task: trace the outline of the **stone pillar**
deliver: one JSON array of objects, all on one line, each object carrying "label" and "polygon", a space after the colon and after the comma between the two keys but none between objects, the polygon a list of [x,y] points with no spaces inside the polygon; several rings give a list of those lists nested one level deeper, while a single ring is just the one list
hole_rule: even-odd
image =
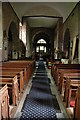
[{"label": "stone pillar", "polygon": [[31,47],[32,45],[30,37],[30,28],[26,19],[26,56],[27,58],[31,57],[32,53],[32,48]]},{"label": "stone pillar", "polygon": [[27,39],[26,44],[27,42],[26,49],[26,57],[30,57],[31,53],[30,52],[30,32],[28,28],[26,30],[27,35]]}]

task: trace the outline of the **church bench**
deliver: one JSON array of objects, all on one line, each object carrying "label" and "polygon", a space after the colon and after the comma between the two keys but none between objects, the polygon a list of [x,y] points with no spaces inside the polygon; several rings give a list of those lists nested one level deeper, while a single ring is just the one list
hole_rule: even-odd
[{"label": "church bench", "polygon": [[28,78],[29,79],[32,73],[33,73],[34,67],[34,61],[27,62],[25,61],[26,62],[18,61],[9,61],[11,62],[6,62],[2,63],[2,67],[10,67],[15,68],[13,67],[18,68],[26,68],[28,70],[23,70],[27,72],[26,74],[27,74],[28,76],[26,80],[26,76],[25,74],[25,81],[26,83]]},{"label": "church bench", "polygon": [[[80,77],[80,69],[77,69],[80,67],[76,68],[78,67],[74,68],[72,66],[72,69],[68,67],[69,68],[64,67],[66,68],[59,68],[58,70],[58,68],[52,71],[56,71],[52,73],[54,73],[53,77],[54,75],[55,77],[56,84],[57,84],[61,94],[63,90],[62,88],[64,87],[62,87],[64,84],[64,76],[65,78],[67,74],[69,76],[74,80],[75,79],[79,80]],[[78,82],[79,82],[78,80],[77,84],[74,85],[77,87],[78,87]],[[61,74],[62,72],[62,76]],[[70,65],[70,67],[71,67],[71,66]],[[79,78],[78,79],[78,77],[79,77]],[[59,80],[60,80],[60,81],[59,82]],[[66,103],[67,105],[67,102]],[[68,101],[68,103],[69,103],[69,102]]]},{"label": "church bench", "polygon": [[64,76],[60,74],[69,73],[80,73],[80,69],[58,69],[56,73],[55,71],[55,78],[54,79],[57,86],[59,87],[60,80],[59,82],[60,78],[63,79],[60,77]]},{"label": "church bench", "polygon": [[66,82],[66,78],[65,80],[66,76],[68,76],[72,79],[75,79],[78,78],[76,79],[80,78],[80,71],[70,70],[69,71],[65,70],[66,71],[60,72],[59,76],[57,80],[58,80],[58,88],[61,94],[62,94],[62,91],[64,87],[64,83]]},{"label": "church bench", "polygon": [[80,87],[79,85],[76,91],[75,98],[74,106],[72,107],[70,107],[66,108],[67,112],[69,115],[71,119],[72,120],[80,120]]},{"label": "church bench", "polygon": [[27,75],[27,79],[29,80],[31,76],[31,75],[33,72],[33,67],[30,63],[27,67],[27,72],[28,70]]},{"label": "church bench", "polygon": [[35,64],[35,61],[14,61],[14,63],[22,64],[30,66],[31,68],[30,72],[33,72]]},{"label": "church bench", "polygon": [[66,73],[80,73],[80,69],[76,68],[77,69],[73,68],[75,69],[71,68],[73,69],[64,68],[66,69],[57,69],[57,71],[55,71],[55,73],[54,77],[56,85],[59,86],[59,82],[60,74],[63,73],[63,74]]},{"label": "church bench", "polygon": [[[77,78],[75,79],[74,80],[68,77],[66,77],[66,81],[65,88],[64,100],[66,104],[66,107],[74,106],[74,103],[73,105],[75,98],[75,94],[77,90],[77,89],[80,85],[80,77],[78,80]],[[72,103],[71,101],[72,99]]]},{"label": "church bench", "polygon": [[5,85],[7,84],[8,87],[10,100],[12,99],[12,101],[13,105],[17,105],[19,100],[19,90],[18,85],[17,76],[16,76],[12,78],[8,78],[4,77],[6,78],[2,77],[2,79],[0,76],[0,84]]},{"label": "church bench", "polygon": [[26,68],[25,66],[23,67],[16,66],[10,65],[11,66],[6,66],[4,67],[3,65],[2,69],[0,66],[0,69],[6,71],[4,70],[10,71],[8,70],[15,72],[13,73],[18,72],[24,71],[23,72],[23,76],[22,74],[23,77],[23,81],[25,86],[26,85],[29,77],[27,77],[32,75],[30,74],[29,73],[29,68],[30,70],[29,66],[28,68],[29,64]]},{"label": "church bench", "polygon": [[28,64],[32,64],[34,67],[34,61],[29,61],[31,62],[27,61],[23,62],[24,61],[7,61],[9,62],[4,62],[3,61],[2,66],[5,65],[10,65],[21,66],[21,67],[24,66],[26,67]]},{"label": "church bench", "polygon": [[[14,74],[13,73],[18,73],[19,70],[16,72],[15,69],[19,69],[20,68],[14,68],[14,71],[13,68],[3,67],[1,69],[2,71],[1,75],[5,77],[7,76],[8,77],[13,77]],[[22,69],[22,68],[21,67],[21,69]],[[27,69],[28,69],[28,68],[27,67]],[[8,74],[8,72],[9,72],[9,73]],[[5,84],[5,83],[4,82],[4,84]]]},{"label": "church bench", "polygon": [[21,95],[22,95],[24,88],[24,81],[23,76],[24,78],[23,74],[23,71],[18,70],[18,72],[16,68],[16,72],[14,69],[2,69],[1,73],[0,71],[0,76],[6,77],[10,78],[8,77],[13,77],[17,75],[17,76],[19,80],[18,79],[20,91]]},{"label": "church bench", "polygon": [[33,67],[34,69],[35,65],[35,61],[33,60],[29,61],[17,60],[19,61],[16,60],[14,61],[2,62],[2,65],[11,64],[17,65],[16,64],[23,66],[24,65],[26,65],[31,64]]},{"label": "church bench", "polygon": [[10,117],[9,112],[9,100],[8,93],[8,89],[7,85],[1,85],[4,87],[0,87],[0,120],[5,119],[3,118],[8,119]]},{"label": "church bench", "polygon": [[[2,63],[2,67],[1,66],[0,68],[3,68],[1,69],[5,71],[4,69],[6,69],[8,72],[8,69],[14,69],[14,70],[12,70],[9,72],[14,71],[15,74],[15,70],[16,69],[24,69],[24,73],[23,71],[24,77],[24,84],[25,86],[28,81],[33,71],[34,67],[34,62],[31,61],[30,65],[27,61],[27,65],[25,61],[24,63],[24,65],[22,61],[16,62],[17,61],[14,62],[6,62]],[[23,88],[23,81],[21,85],[20,83],[20,90],[22,94]],[[9,76],[8,74],[7,76]],[[21,64],[21,62],[22,62],[22,63]],[[13,65],[13,63],[14,63],[14,64]],[[15,65],[15,63],[16,63],[16,64]],[[31,65],[31,63],[32,63],[32,64]],[[19,70],[16,70],[17,71]],[[10,75],[11,75],[11,74],[10,73]]]},{"label": "church bench", "polygon": [[5,66],[0,67],[0,70],[4,70],[5,71],[6,70],[7,71],[11,70],[9,71],[17,72],[21,72],[22,70],[22,77],[21,77],[23,80],[25,86],[27,77],[26,73],[27,75],[26,71],[27,72],[26,68],[22,67],[14,67],[16,66],[12,67],[11,65],[9,66],[7,66],[3,67]]},{"label": "church bench", "polygon": [[[78,72],[80,73],[80,64],[55,64],[52,67],[53,70],[52,71],[53,73],[52,74],[53,77],[54,77],[54,80],[55,80],[56,84],[57,85],[59,90],[61,90],[60,92],[62,92],[62,89],[61,88],[59,88],[59,83],[60,83],[60,86],[61,86],[61,83],[63,83],[62,75],[60,76],[61,73],[65,74],[64,73],[75,73],[75,72],[77,73]],[[59,79],[62,79],[62,82],[61,81],[59,82]]]},{"label": "church bench", "polygon": [[14,63],[27,64],[32,64],[34,68],[35,64],[35,61],[33,60],[26,60],[28,61],[24,60],[17,60],[13,61],[7,61],[10,63]]},{"label": "church bench", "polygon": [[80,69],[80,64],[53,64],[51,70],[52,68],[52,72],[54,69],[61,68],[59,69],[63,68],[61,69],[70,68],[68,69],[72,68],[70,69],[74,68],[72,69],[76,68]]},{"label": "church bench", "polygon": [[76,68],[80,69],[80,64],[53,64],[53,68],[63,68],[61,69],[68,68]]},{"label": "church bench", "polygon": [[80,69],[80,64],[53,64],[51,72],[53,76],[54,76],[57,70],[62,69]]},{"label": "church bench", "polygon": [[80,120],[80,86],[79,86],[76,93],[75,103],[74,112],[74,120]]},{"label": "church bench", "polygon": [[23,84],[23,79],[22,75],[23,77],[23,72],[21,70],[18,74],[18,72],[15,72],[11,71],[13,72],[9,71],[2,71],[2,73],[0,73],[0,76],[3,77],[9,78],[13,78],[17,75],[18,80],[19,84],[18,83],[20,90],[20,94],[24,93],[23,92],[24,87]]},{"label": "church bench", "polygon": [[[72,72],[72,71],[76,72],[80,71],[80,65],[78,64],[73,64],[75,65],[71,64],[60,64],[62,65],[57,64],[55,65],[53,65],[52,68],[52,73],[51,73],[54,78],[56,85],[59,85],[59,76],[60,72]],[[57,66],[57,67],[56,68],[56,66]]]},{"label": "church bench", "polygon": [[35,61],[26,61],[18,60],[20,61],[14,60],[16,61],[12,61],[2,62],[2,65],[11,64],[17,65],[16,64],[23,66],[21,65],[25,65],[32,64],[34,68],[35,64]]}]

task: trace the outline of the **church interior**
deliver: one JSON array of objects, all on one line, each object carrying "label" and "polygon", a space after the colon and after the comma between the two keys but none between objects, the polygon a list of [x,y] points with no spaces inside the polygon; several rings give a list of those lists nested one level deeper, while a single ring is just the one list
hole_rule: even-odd
[{"label": "church interior", "polygon": [[80,1],[74,2],[45,2],[41,0],[41,2],[28,2],[12,0],[15,2],[13,2],[10,0],[2,0],[0,3],[0,120],[7,119],[13,119],[11,118],[22,120],[57,120],[63,119],[80,120]]}]

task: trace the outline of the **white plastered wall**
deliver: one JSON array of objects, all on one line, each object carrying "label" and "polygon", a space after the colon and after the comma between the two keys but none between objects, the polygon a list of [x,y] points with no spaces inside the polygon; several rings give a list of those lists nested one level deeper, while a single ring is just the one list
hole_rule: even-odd
[{"label": "white plastered wall", "polygon": [[3,42],[2,38],[3,40],[2,28],[2,3],[0,1],[0,61],[2,61],[2,40]]},{"label": "white plastered wall", "polygon": [[79,65],[80,63],[80,36],[79,38]]}]

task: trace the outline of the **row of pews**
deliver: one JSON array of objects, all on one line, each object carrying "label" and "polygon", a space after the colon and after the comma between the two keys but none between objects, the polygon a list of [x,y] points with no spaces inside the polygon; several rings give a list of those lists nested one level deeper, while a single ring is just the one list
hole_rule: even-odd
[{"label": "row of pews", "polygon": [[55,81],[56,85],[57,86],[59,91],[61,95],[61,97],[66,108],[66,109],[68,112],[71,118],[79,120],[80,118],[80,64],[53,64],[51,70],[51,74]]},{"label": "row of pews", "polygon": [[24,61],[26,60],[20,61],[21,60],[17,61],[19,60],[15,61],[9,61],[1,63],[0,64],[0,120],[4,118],[10,118],[10,105],[15,106],[17,106],[18,105],[24,90],[34,70],[35,65],[35,61]]}]

